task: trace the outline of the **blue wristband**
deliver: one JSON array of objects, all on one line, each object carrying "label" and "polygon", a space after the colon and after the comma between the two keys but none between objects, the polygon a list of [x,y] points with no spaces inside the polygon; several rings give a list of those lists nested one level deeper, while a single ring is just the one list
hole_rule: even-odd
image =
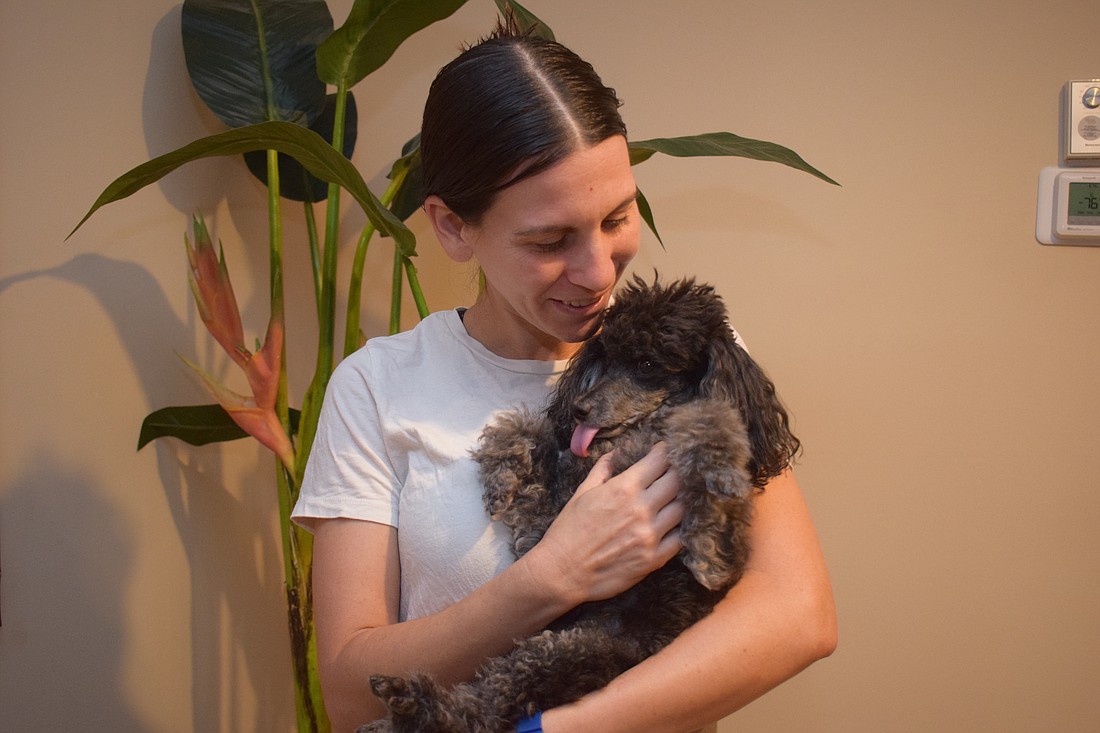
[{"label": "blue wristband", "polygon": [[542,711],[536,713],[532,716],[519,721],[516,727],[516,733],[542,733]]}]

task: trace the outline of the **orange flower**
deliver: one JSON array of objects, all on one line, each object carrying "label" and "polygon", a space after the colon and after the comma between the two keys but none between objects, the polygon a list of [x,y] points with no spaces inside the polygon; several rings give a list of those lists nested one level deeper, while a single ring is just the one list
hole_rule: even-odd
[{"label": "orange flower", "polygon": [[207,228],[202,218],[193,218],[194,246],[185,234],[185,242],[189,263],[188,277],[201,320],[220,345],[238,364],[242,364],[243,353],[247,353],[244,344],[243,330],[239,311],[219,242],[219,254],[215,253]]},{"label": "orange flower", "polygon": [[254,355],[244,345],[241,319],[224,260],[224,253],[216,256],[204,222],[198,217],[193,223],[195,246],[185,237],[190,268],[189,279],[201,319],[209,331],[245,374],[252,394],[248,396],[230,390],[208,373],[187,359],[182,359],[197,375],[237,425],[273,452],[289,470],[294,471],[294,451],[293,446],[275,411],[280,379],[284,330],[282,309],[273,312],[261,350]]}]

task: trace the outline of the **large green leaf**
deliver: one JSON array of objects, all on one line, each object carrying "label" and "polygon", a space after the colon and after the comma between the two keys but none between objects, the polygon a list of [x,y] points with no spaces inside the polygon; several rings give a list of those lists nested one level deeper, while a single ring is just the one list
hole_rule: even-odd
[{"label": "large green leaf", "polygon": [[272,149],[292,156],[316,177],[340,185],[355,198],[375,227],[393,237],[405,256],[415,256],[415,239],[410,230],[378,201],[352,163],[313,131],[287,122],[275,121],[231,130],[198,140],[140,165],[116,179],[106,188],[75,228],[74,232],[97,210],[105,205],[128,197],[186,163],[203,158],[240,154],[250,151]]},{"label": "large green leaf", "polygon": [[[174,437],[196,446],[217,442],[225,442],[247,437],[247,433],[236,424],[220,404],[211,405],[177,406],[161,408],[148,415],[142,423],[137,447],[138,451],[153,440],[164,437]],[[300,418],[300,410],[290,409],[290,430],[292,435],[297,429],[297,424]]]},{"label": "large green leaf", "polygon": [[184,0],[181,13],[181,31],[187,68],[196,91],[209,108],[229,127],[238,127],[273,120],[282,120],[308,126],[322,113],[327,89],[316,73],[316,49],[333,30],[333,19],[324,0]]},{"label": "large green leaf", "polygon": [[[282,154],[278,154],[279,196],[295,201],[319,202],[326,200],[329,190],[328,183],[313,176],[295,158]],[[344,157],[350,158],[354,150],[358,131],[358,112],[354,94],[347,92],[345,106],[345,124],[343,140]],[[325,142],[332,143],[335,120],[336,94],[329,94],[324,111],[308,128],[324,137]],[[258,150],[244,153],[244,160],[250,172],[266,186],[268,181],[268,167],[267,152]]]},{"label": "large green leaf", "polygon": [[405,221],[420,208],[424,201],[422,168],[419,147],[420,136],[419,132],[402,147],[402,156],[393,163],[388,176],[391,180],[404,171],[405,177],[402,184],[390,205],[390,209],[400,220]]},{"label": "large green leaf", "polygon": [[331,34],[319,47],[317,57],[317,71],[322,80],[333,85],[349,88],[383,65],[404,41],[419,30],[454,13],[467,0],[356,0],[344,25]]},{"label": "large green leaf", "polygon": [[629,142],[631,163],[636,164],[643,162],[658,152],[677,157],[712,156],[733,156],[780,163],[811,174],[831,184],[839,185],[836,181],[809,164],[792,150],[774,143],[742,137],[726,132],[718,132],[699,135],[670,138],[662,138]]},{"label": "large green leaf", "polygon": [[510,14],[514,17],[519,28],[524,31],[529,31],[533,34],[553,41],[555,37],[552,29],[532,12],[513,0],[495,0],[498,9],[502,15],[506,16]]},{"label": "large green leaf", "polygon": [[636,202],[640,215],[657,239],[663,250],[664,248],[664,243],[657,229],[651,208],[646,198],[639,189],[637,195]]}]

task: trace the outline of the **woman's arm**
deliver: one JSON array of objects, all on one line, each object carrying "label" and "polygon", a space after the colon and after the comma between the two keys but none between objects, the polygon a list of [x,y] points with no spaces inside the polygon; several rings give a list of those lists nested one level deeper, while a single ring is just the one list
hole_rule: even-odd
[{"label": "woman's arm", "polygon": [[663,448],[657,448],[637,464],[612,478],[608,460],[600,461],[538,545],[512,566],[459,602],[429,617],[398,623],[400,572],[396,529],[376,523],[343,519],[317,521],[314,545],[313,592],[320,672],[329,716],[336,731],[347,731],[385,712],[368,688],[368,677],[375,673],[403,675],[422,670],[444,684],[469,679],[486,658],[507,652],[518,638],[527,637],[581,602],[609,597],[626,589],[676,554],[680,546],[676,530],[683,512],[676,498],[679,483],[670,472]]},{"label": "woman's arm", "polygon": [[751,555],[744,576],[712,613],[678,637],[667,648],[616,679],[609,686],[573,704],[544,713],[543,728],[548,733],[590,730],[606,733],[655,733],[692,731],[737,710],[834,650],[837,640],[835,605],[818,539],[799,488],[790,470],[773,480],[757,498],[751,534]]},{"label": "woman's arm", "polygon": [[432,616],[397,624],[400,586],[396,529],[384,525],[355,520],[335,519],[320,522],[314,540],[314,602],[320,671],[328,713],[335,731],[348,731],[383,714],[383,709],[366,684],[371,673],[403,675],[415,670],[430,672],[438,681],[449,683],[468,678],[481,660],[508,650],[514,638],[526,636],[564,610],[559,599],[544,585],[534,582],[525,565],[515,565],[466,599]]}]

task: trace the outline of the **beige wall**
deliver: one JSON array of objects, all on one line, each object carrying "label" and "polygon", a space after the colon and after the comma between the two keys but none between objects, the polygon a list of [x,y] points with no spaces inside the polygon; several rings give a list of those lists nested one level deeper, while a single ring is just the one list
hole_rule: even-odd
[{"label": "beige wall", "polygon": [[[1033,238],[1036,175],[1057,158],[1057,93],[1067,79],[1100,76],[1100,59],[1083,30],[1095,1],[923,2],[753,0],[692,2],[531,0],[562,38],[591,59],[626,101],[625,116],[635,138],[725,129],[788,144],[845,185],[838,189],[778,166],[734,160],[652,160],[637,174],[655,209],[668,249],[648,239],[638,269],[698,274],[716,283],[731,303],[736,324],[781,387],[807,449],[800,470],[832,569],[843,629],[838,653],[724,723],[724,730],[857,732],[1092,731],[1100,717],[1100,449],[1100,249],[1041,247]],[[196,320],[184,277],[181,236],[191,212],[202,212],[224,243],[251,334],[265,324],[263,197],[235,160],[199,163],[100,213],[67,243],[62,241],[106,182],[129,167],[220,128],[194,100],[183,72],[175,0],[121,0],[113,3],[43,2],[0,5],[0,608],[0,726],[7,730],[273,731],[293,726],[269,457],[248,443],[195,450],[168,441],[134,452],[139,420],[155,407],[206,400],[174,355],[194,357],[221,374],[231,373]],[[412,131],[431,71],[487,28],[491,2],[479,0],[408,44],[385,71],[357,88],[364,131],[355,162],[373,176]],[[304,257],[297,247],[292,257],[291,386],[299,400],[313,350]],[[469,275],[444,265],[425,235],[420,266],[436,309],[463,300]],[[388,276],[387,255],[379,248],[372,261],[380,288]],[[301,234],[297,212],[290,212],[291,237]],[[350,1],[331,4],[341,20]]]}]

